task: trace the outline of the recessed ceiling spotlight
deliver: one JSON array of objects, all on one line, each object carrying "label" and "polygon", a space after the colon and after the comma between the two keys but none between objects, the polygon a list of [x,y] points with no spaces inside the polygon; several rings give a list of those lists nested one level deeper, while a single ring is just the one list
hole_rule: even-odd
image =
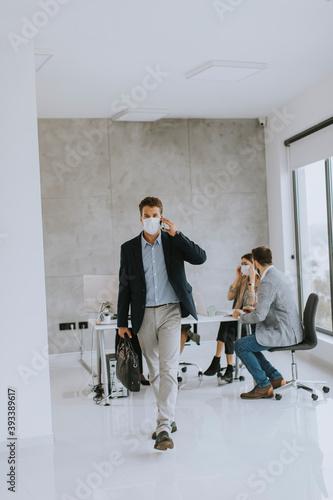
[{"label": "recessed ceiling spotlight", "polygon": [[155,121],[159,120],[168,116],[168,112],[166,110],[154,109],[141,109],[127,109],[123,110],[116,114],[111,117],[112,121],[122,121],[143,122],[148,122]]},{"label": "recessed ceiling spotlight", "polygon": [[52,49],[40,49],[36,48],[34,50],[35,68],[35,72],[37,72],[52,58],[54,54],[54,50]]},{"label": "recessed ceiling spotlight", "polygon": [[267,68],[267,63],[246,62],[232,61],[212,60],[192,70],[185,74],[186,79],[190,79],[205,80],[209,81],[217,80],[217,81],[234,82],[239,81],[244,79]]}]

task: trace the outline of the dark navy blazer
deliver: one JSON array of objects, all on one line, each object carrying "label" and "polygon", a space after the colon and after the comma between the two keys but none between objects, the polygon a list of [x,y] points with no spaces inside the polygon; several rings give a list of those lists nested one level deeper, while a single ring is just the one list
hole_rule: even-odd
[{"label": "dark navy blazer", "polygon": [[[121,258],[119,276],[118,317],[118,327],[128,327],[128,321],[129,307],[131,304],[131,310],[132,332],[136,335],[140,329],[144,317],[146,298],[146,284],[143,266],[141,238],[142,232],[138,236],[124,243],[121,247]],[[190,314],[197,319],[195,306],[192,294],[192,286],[187,282],[184,265],[185,261],[195,265],[203,264],[206,260],[206,252],[180,232],[173,237],[161,230],[162,243],[167,273],[169,281],[178,297],[180,302],[181,312],[182,317],[186,317]]]}]

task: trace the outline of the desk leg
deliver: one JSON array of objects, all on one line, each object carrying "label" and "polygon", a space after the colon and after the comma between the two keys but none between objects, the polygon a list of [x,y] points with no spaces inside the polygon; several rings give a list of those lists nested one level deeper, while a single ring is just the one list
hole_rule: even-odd
[{"label": "desk leg", "polygon": [[98,385],[101,385],[101,362],[100,343],[100,331],[98,330],[96,330],[97,340],[96,342],[97,346],[97,377],[98,377],[97,381]]},{"label": "desk leg", "polygon": [[[235,380],[239,380],[239,358],[235,355],[236,356],[235,365],[235,374],[234,378]],[[242,325],[241,321],[238,320],[237,323],[237,340],[241,338]]]},{"label": "desk leg", "polygon": [[104,387],[104,397],[105,397],[109,396],[110,392],[110,390],[108,380],[107,367],[106,360],[105,345],[104,334],[104,330],[100,330],[100,356],[102,368]]}]

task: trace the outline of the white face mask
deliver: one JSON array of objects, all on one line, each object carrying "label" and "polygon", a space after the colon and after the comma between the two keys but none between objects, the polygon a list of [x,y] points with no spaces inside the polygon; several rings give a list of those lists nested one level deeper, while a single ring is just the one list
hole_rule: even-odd
[{"label": "white face mask", "polygon": [[257,274],[260,278],[260,272],[258,268],[257,269],[255,265],[254,264],[254,268],[255,274]]},{"label": "white face mask", "polygon": [[246,276],[250,275],[249,274],[250,265],[241,265],[241,273]]},{"label": "white face mask", "polygon": [[148,234],[153,235],[157,233],[159,231],[160,227],[160,218],[156,217],[152,217],[148,218],[144,218],[143,221],[143,225],[144,229]]}]

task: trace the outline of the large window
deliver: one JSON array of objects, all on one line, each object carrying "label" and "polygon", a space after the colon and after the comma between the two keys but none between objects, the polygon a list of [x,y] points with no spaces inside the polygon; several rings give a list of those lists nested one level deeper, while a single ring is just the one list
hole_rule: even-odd
[{"label": "large window", "polygon": [[333,279],[332,232],[332,182],[331,159],[327,159],[307,165],[293,171],[296,233],[298,277],[299,305],[302,311],[309,294],[313,291],[319,295],[319,303],[316,321],[318,330],[332,335],[332,318],[333,314],[332,301]]}]

